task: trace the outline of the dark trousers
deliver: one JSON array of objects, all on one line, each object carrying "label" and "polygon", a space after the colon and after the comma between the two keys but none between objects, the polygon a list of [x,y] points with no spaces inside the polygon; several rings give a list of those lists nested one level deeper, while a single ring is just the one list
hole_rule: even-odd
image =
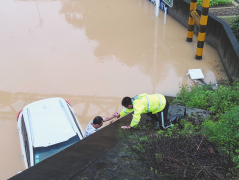
[{"label": "dark trousers", "polygon": [[159,122],[160,126],[161,126],[165,129],[168,129],[166,128],[171,127],[171,124],[170,119],[167,118],[168,113],[169,105],[168,101],[166,99],[166,104],[164,109],[161,111],[155,114],[149,113],[146,114],[149,116],[154,120],[158,122]]}]

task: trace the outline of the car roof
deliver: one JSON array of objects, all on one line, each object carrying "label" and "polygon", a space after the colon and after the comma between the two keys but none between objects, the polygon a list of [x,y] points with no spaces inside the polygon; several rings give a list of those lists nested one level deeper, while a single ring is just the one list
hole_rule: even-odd
[{"label": "car roof", "polygon": [[29,121],[30,130],[32,138],[33,146],[36,147],[44,147],[56,144],[67,140],[76,135],[76,133],[73,128],[72,125],[74,122],[68,112],[69,111],[66,103],[64,99],[60,98],[51,98],[32,103],[24,107],[23,112],[24,116],[28,116],[27,117]]}]

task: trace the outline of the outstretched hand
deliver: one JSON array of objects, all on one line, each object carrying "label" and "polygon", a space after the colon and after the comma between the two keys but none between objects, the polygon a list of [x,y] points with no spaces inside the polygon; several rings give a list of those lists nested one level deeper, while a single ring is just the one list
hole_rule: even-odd
[{"label": "outstretched hand", "polygon": [[121,126],[122,129],[130,129],[132,127],[129,125],[125,126]]},{"label": "outstretched hand", "polygon": [[114,115],[112,116],[119,118],[120,116],[121,115],[117,112],[116,112],[112,114]]}]

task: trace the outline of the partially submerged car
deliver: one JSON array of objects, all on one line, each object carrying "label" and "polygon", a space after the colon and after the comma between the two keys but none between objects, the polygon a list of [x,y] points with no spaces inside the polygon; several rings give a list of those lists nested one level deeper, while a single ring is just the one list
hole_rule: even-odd
[{"label": "partially submerged car", "polygon": [[21,148],[26,168],[28,168],[57,153],[82,139],[83,139],[83,132],[79,123],[76,115],[71,107],[68,102],[61,98],[48,98],[50,99],[41,100],[30,104],[24,107],[22,111],[18,115],[18,130],[20,138]]}]

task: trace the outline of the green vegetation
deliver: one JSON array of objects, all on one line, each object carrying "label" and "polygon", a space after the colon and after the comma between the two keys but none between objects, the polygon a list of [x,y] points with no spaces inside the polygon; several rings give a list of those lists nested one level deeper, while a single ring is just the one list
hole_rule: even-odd
[{"label": "green vegetation", "polygon": [[[224,21],[229,24],[238,42],[239,42],[239,15],[235,16],[223,16],[219,17],[221,16],[218,17]],[[239,7],[238,8],[239,10]]]},{"label": "green vegetation", "polygon": [[218,89],[214,91],[211,85],[205,86],[196,85],[194,86],[190,86],[186,85],[181,87],[181,90],[177,97],[173,102],[173,103],[190,107],[193,107],[207,110],[211,112],[213,116],[212,116],[214,120],[217,120],[221,118],[223,114],[231,110],[235,107],[239,106],[239,83],[235,82],[231,84],[227,81],[226,83],[222,85],[218,84]]},{"label": "green vegetation", "polygon": [[[210,6],[225,5],[232,4],[232,0],[211,0],[210,2]],[[202,4],[203,0],[198,0],[197,4],[198,2],[198,6],[202,6]]]},{"label": "green vegetation", "polygon": [[182,86],[181,90],[174,102],[174,103],[197,108],[205,109],[211,112],[212,115],[205,120],[200,126],[200,131],[195,131],[195,127],[191,126],[189,122],[186,122],[185,130],[186,127],[194,128],[187,132],[196,132],[204,135],[212,142],[224,152],[237,164],[237,168],[239,168],[239,105],[239,83],[237,82],[232,83],[226,82],[225,84],[219,85],[217,90],[213,91],[210,86],[197,86],[199,85],[191,86]]},{"label": "green vegetation", "polygon": [[239,115],[239,107],[236,107],[229,111],[222,115],[222,116],[219,120],[215,122],[211,120],[206,120],[203,124],[202,133],[203,133],[208,137],[210,141],[215,143],[218,146],[224,151],[225,151],[228,156],[232,157],[232,159],[236,164],[237,162],[237,168],[239,168]]},{"label": "green vegetation", "polygon": [[[239,107],[223,115],[221,120],[217,121],[213,121],[209,116],[205,121],[199,113],[195,113],[185,117],[185,119],[181,119],[180,123],[174,124],[172,128],[167,129],[167,131],[156,128],[154,122],[149,122],[145,125],[135,129],[127,140],[127,145],[130,149],[134,158],[146,174],[139,174],[143,177],[153,179],[160,179],[164,177],[167,179],[174,179],[186,177],[189,179],[235,179],[239,176],[238,169],[238,132],[239,126],[237,114],[239,113]],[[231,127],[235,122],[236,126]],[[202,167],[208,167],[205,169]]]},{"label": "green vegetation", "polygon": [[[231,28],[233,24],[233,23],[237,18],[237,16],[231,17],[233,16],[218,16],[218,17],[230,25]],[[234,33],[235,35],[235,32]]]},{"label": "green vegetation", "polygon": [[238,41],[239,43],[239,15],[236,16],[238,17],[234,18],[236,19],[232,21],[232,23],[231,28],[234,34]]}]

